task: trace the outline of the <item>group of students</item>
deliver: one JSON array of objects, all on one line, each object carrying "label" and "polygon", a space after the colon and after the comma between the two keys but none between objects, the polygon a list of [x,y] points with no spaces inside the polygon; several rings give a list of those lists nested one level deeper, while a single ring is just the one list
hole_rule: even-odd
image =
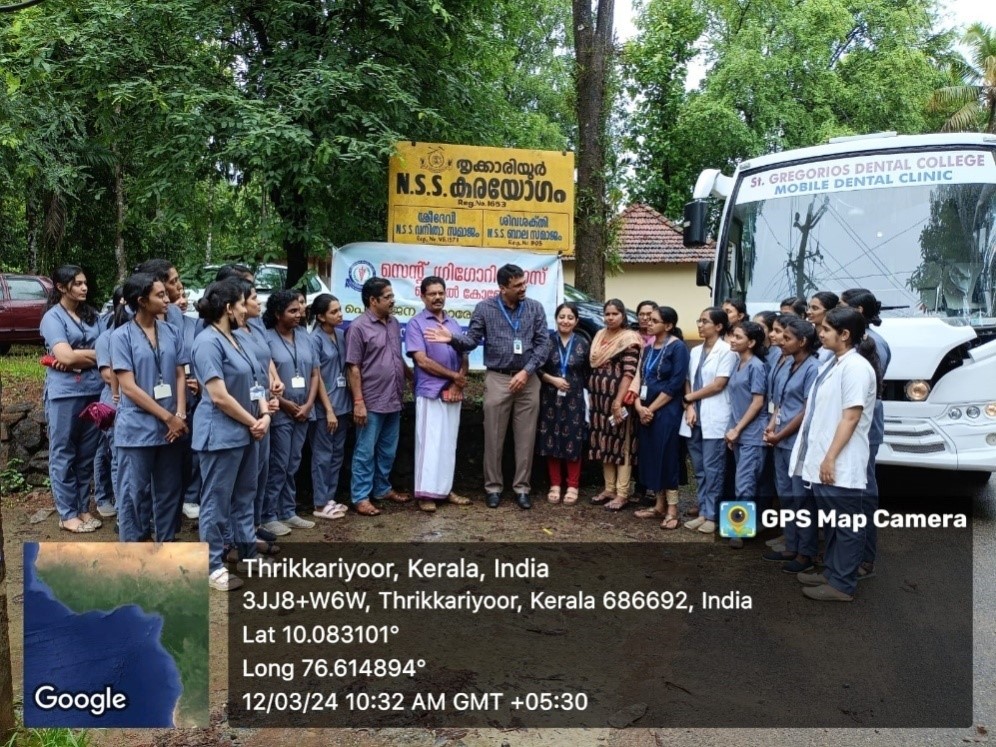
[{"label": "group of students", "polygon": [[[702,344],[688,351],[674,309],[647,300],[638,305],[639,331],[627,329],[624,304],[615,298],[604,305],[604,327],[588,345],[574,333],[579,315],[571,303],[558,307],[552,352],[543,370],[537,451],[547,457],[550,475],[549,502],[576,502],[582,456],[602,464],[605,488],[591,500],[615,511],[628,506],[632,487],[653,500],[653,506],[635,511],[637,518],[658,518],[666,531],[679,528],[678,492],[687,450],[696,477],[697,501],[684,528],[706,534],[717,532],[718,506],[722,500],[753,501],[761,511],[777,498],[782,508],[800,510],[872,515],[879,505],[874,461],[885,432],[880,391],[890,355],[886,342],[870,328],[881,324],[879,300],[867,289],[850,289],[840,295],[819,291],[809,299],[785,298],[778,311],[763,311],[749,320],[745,304],[736,298],[703,310],[696,321]],[[825,527],[824,573],[815,573],[819,528],[815,521],[805,527],[791,521],[762,557],[799,578],[806,596],[821,600],[850,601],[858,579],[873,575],[877,536],[872,522],[864,529]],[[743,539],[731,538],[732,548],[743,548]]]},{"label": "group of students", "polygon": [[97,513],[106,518],[116,516],[120,541],[173,541],[183,515],[199,519],[200,539],[209,545],[210,587],[228,592],[243,583],[224,566],[279,552],[276,538],[316,524],[296,514],[296,479],[305,440],[311,439],[315,518],[340,519],[348,509],[335,501],[352,403],[347,391],[341,305],[327,293],[312,303],[315,324],[310,333],[303,324],[305,300],[297,291],[277,291],[270,296],[264,313],[258,300],[250,269],[226,264],[197,304],[198,319],[184,315],[183,287],[175,268],[163,259],[142,263],[114,294],[113,310],[101,318],[87,302],[87,278],[79,266],[62,266],[53,275],[52,303],[43,318],[40,329],[51,355],[45,386],[52,488],[61,528],[72,533],[94,532],[103,522],[89,511],[90,482],[94,482]]},{"label": "group of students", "polygon": [[[295,482],[305,441],[310,439],[315,518],[340,519],[348,509],[335,501],[352,410],[340,303],[327,293],[312,303],[313,331],[304,326],[305,299],[293,290],[272,293],[263,314],[248,267],[225,265],[198,304],[198,320],[183,314],[183,288],[175,267],[165,260],[149,260],[115,292],[112,312],[101,319],[87,301],[87,280],[79,266],[64,266],[55,271],[52,303],[40,326],[52,359],[46,380],[45,405],[49,430],[51,483],[62,529],[75,533],[96,531],[102,520],[89,512],[89,485],[93,478],[98,514],[117,517],[121,541],[173,540],[182,514],[199,518],[200,536],[210,547],[210,585],[223,591],[240,587],[242,581],[224,566],[277,552],[276,538],[315,523],[298,515]],[[777,496],[781,507],[871,514],[877,507],[874,459],[883,435],[881,383],[889,358],[888,346],[869,326],[879,324],[880,305],[870,291],[855,288],[840,295],[821,291],[808,300],[792,299],[749,320],[741,300],[705,309],[696,321],[702,344],[688,350],[674,309],[647,300],[638,306],[639,330],[628,328],[624,303],[614,298],[604,305],[604,328],[589,342],[576,332],[579,311],[571,302],[559,305],[546,363],[536,371],[541,385],[535,450],[548,461],[550,503],[577,502],[582,458],[602,463],[604,489],[591,500],[615,511],[629,506],[631,486],[653,500],[635,516],[660,519],[663,530],[679,528],[678,496],[687,450],[697,481],[697,504],[683,527],[709,535],[717,530],[717,508],[722,499],[757,501],[761,510]],[[788,523],[780,542],[762,556],[796,575],[814,599],[850,600],[858,579],[874,573],[875,529],[826,528],[825,573],[812,574],[818,551],[818,527]],[[97,403],[114,412],[113,425],[101,431],[87,412]]]}]

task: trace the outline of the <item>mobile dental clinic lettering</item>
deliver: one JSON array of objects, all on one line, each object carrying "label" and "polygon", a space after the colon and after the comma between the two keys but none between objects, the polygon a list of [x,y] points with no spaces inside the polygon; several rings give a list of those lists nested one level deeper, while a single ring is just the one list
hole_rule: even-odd
[{"label": "mobile dental clinic lettering", "polygon": [[900,187],[996,182],[996,162],[991,152],[982,150],[944,151],[924,151],[833,159],[783,167],[743,175],[737,195],[738,204],[783,197],[811,194]]}]

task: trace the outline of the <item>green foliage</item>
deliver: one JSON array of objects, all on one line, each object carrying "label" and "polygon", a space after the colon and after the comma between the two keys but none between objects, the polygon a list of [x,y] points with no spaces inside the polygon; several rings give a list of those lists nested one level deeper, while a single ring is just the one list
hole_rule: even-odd
[{"label": "green foliage", "polygon": [[76,731],[61,728],[39,729],[28,729],[22,727],[3,747],[89,747],[91,740],[89,733],[84,730]]},{"label": "green foliage", "polygon": [[996,133],[996,29],[977,23],[970,26],[964,34],[963,42],[970,52],[969,57],[953,60],[948,67],[949,78],[947,84],[934,91],[930,104],[931,111],[944,113],[946,118],[941,129],[947,131],[979,131]]},{"label": "green foliage", "polygon": [[147,613],[157,613],[164,619],[160,642],[175,661],[180,673],[183,690],[180,700],[180,713],[187,721],[204,725],[208,723],[208,591],[207,579],[180,567],[180,575],[173,579],[160,579],[151,584],[145,576],[128,574],[100,568],[98,559],[89,567],[77,567],[67,564],[38,567],[38,575],[53,591],[61,602],[78,614],[92,610],[112,610],[124,605],[137,604]]},{"label": "green foliage", "polygon": [[15,458],[9,459],[6,466],[0,473],[0,495],[8,495],[23,492],[31,488],[20,469],[25,464],[22,460]]},{"label": "green foliage", "polygon": [[[396,141],[408,139],[504,146],[564,148],[571,130],[567,0],[510,0],[498,4],[483,0],[415,0],[401,4],[380,0],[348,0],[330,8],[301,0],[268,4],[186,0],[82,0],[41,6],[0,18],[0,233],[5,261],[20,269],[47,271],[66,260],[80,263],[104,296],[122,271],[151,256],[163,256],[182,266],[224,261],[266,262],[286,253],[295,281],[308,253],[326,256],[330,245],[385,236],[387,160]],[[114,244],[120,234],[126,255],[115,259]],[[123,221],[118,224],[118,197],[123,203]]]},{"label": "green foliage", "polygon": [[39,363],[39,358],[43,353],[43,348],[25,345],[15,345],[7,355],[0,355],[0,381],[9,392],[17,391],[27,384],[39,384],[44,381],[46,369]]},{"label": "green foliage", "polygon": [[[632,94],[646,97],[633,114],[635,194],[668,216],[678,216],[700,170],[707,167],[728,169],[741,160],[774,151],[823,143],[828,137],[889,130],[910,133],[928,132],[934,123],[926,107],[934,89],[945,79],[941,64],[951,58],[951,36],[934,31],[938,24],[933,0],[759,0],[745,4],[736,0],[694,0],[694,6],[649,4],[639,38],[627,52],[631,66]],[[706,23],[701,41],[710,69],[698,89],[683,96],[675,85],[693,41],[695,10]],[[665,88],[650,84],[657,79],[669,82]]]}]

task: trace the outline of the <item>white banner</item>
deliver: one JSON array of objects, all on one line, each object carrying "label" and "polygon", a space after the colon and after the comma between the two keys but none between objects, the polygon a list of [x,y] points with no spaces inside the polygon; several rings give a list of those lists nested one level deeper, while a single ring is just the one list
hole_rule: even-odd
[{"label": "white banner", "polygon": [[969,151],[953,151],[917,152],[844,158],[773,168],[762,172],[743,175],[737,195],[737,204],[797,195],[912,186],[922,186],[951,184],[996,183],[996,164],[992,152],[973,150]]},{"label": "white banner", "polygon": [[[442,277],[446,285],[446,311],[466,330],[474,308],[481,301],[498,295],[497,270],[505,264],[516,264],[525,271],[528,285],[527,296],[542,303],[547,313],[547,327],[552,330],[555,326],[554,311],[563,298],[563,278],[560,258],[556,255],[507,250],[479,248],[468,249],[379,242],[356,242],[332,252],[331,291],[340,300],[346,325],[365,311],[361,296],[362,283],[374,276],[390,280],[395,296],[394,314],[402,326],[425,308],[419,293],[422,278],[433,275]],[[483,370],[483,353],[480,347],[469,357],[472,370]]]}]

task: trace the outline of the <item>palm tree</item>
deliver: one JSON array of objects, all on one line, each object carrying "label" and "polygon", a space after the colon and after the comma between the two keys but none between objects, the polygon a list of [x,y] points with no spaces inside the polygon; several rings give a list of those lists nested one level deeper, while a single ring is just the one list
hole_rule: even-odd
[{"label": "palm tree", "polygon": [[965,32],[963,42],[969,51],[969,58],[955,61],[951,65],[952,79],[961,81],[961,85],[952,85],[935,90],[930,102],[930,110],[935,111],[950,111],[957,108],[948,118],[942,127],[943,131],[983,131],[996,134],[996,30],[981,23],[973,23]]}]

